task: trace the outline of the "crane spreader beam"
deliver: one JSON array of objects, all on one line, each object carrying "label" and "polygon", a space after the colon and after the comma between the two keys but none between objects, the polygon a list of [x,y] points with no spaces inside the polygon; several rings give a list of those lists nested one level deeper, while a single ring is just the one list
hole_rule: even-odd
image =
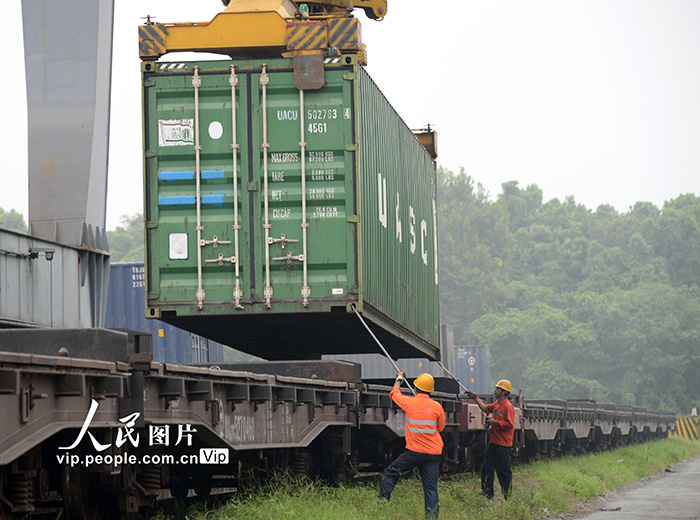
[{"label": "crane spreader beam", "polygon": [[[360,63],[366,64],[366,56],[362,42],[360,22],[352,16],[354,7],[363,9],[372,19],[380,19],[386,13],[387,5],[386,0],[323,0],[297,4],[289,0],[235,0],[227,3],[225,10],[218,14],[210,22],[159,24],[149,19],[145,25],[139,27],[139,51],[142,61],[156,60],[168,52],[191,51],[220,53],[236,58],[291,56],[295,61],[295,69],[299,66],[307,71],[300,78],[299,88],[316,89],[323,87],[322,69],[323,55],[358,54]],[[309,70],[316,70],[318,74],[308,74]]]}]

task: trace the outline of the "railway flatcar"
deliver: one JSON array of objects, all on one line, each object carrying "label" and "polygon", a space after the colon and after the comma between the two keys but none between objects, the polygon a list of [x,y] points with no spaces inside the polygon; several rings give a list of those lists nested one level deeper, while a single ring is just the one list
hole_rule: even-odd
[{"label": "railway flatcar", "polygon": [[[390,385],[362,380],[359,365],[338,361],[266,362],[201,366],[153,362],[150,334],[102,329],[71,330],[13,329],[0,331],[0,342],[30,346],[32,353],[0,352],[0,407],[8,413],[0,426],[0,510],[2,518],[17,519],[39,509],[61,506],[67,518],[101,518],[108,512],[134,512],[154,505],[159,498],[195,493],[205,497],[215,488],[236,488],[249,470],[263,476],[275,468],[287,468],[298,476],[320,476],[330,481],[348,483],[364,473],[379,471],[404,448],[404,412],[389,399]],[[539,456],[596,449],[665,436],[675,423],[675,415],[580,401],[526,401],[520,393],[510,396],[516,408],[515,453]],[[458,394],[455,381],[440,379],[433,397],[441,403],[447,414],[441,470],[444,474],[469,469],[478,472],[488,437],[481,412],[472,401]],[[90,359],[55,354],[62,349],[90,353]],[[90,348],[78,351],[77,344]]]}]

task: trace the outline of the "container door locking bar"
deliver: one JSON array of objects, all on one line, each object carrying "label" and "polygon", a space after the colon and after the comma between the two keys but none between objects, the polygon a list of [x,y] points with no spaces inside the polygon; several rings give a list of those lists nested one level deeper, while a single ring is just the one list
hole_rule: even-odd
[{"label": "container door locking bar", "polygon": [[218,258],[214,259],[209,259],[205,260],[205,263],[218,263],[219,266],[224,266],[224,264],[237,264],[237,258],[234,256],[228,257],[224,257],[224,255],[223,254],[219,254]]},{"label": "container door locking bar", "polygon": [[272,260],[277,261],[281,261],[286,260],[288,266],[291,266],[292,262],[293,261],[297,261],[304,262],[305,258],[303,254],[293,256],[291,252],[288,252],[286,256],[282,257],[273,257]]},{"label": "container door locking bar", "polygon": [[225,241],[219,240],[217,236],[215,235],[212,240],[209,241],[204,239],[201,239],[199,243],[200,247],[204,247],[208,245],[212,245],[215,248],[217,248],[219,244],[231,244],[231,241]]},{"label": "container door locking bar", "polygon": [[263,157],[264,189],[264,222],[263,226],[265,235],[265,251],[266,263],[265,268],[266,284],[264,288],[265,307],[269,309],[272,307],[271,301],[273,294],[273,290],[270,280],[270,231],[271,225],[269,222],[269,202],[268,179],[268,152],[270,145],[268,141],[267,116],[267,86],[269,83],[269,77],[266,64],[262,64],[262,69],[260,77],[260,84],[262,88],[262,93],[263,143],[260,145],[264,153]]},{"label": "container door locking bar", "polygon": [[238,151],[241,145],[237,143],[236,114],[236,87],[239,82],[236,72],[236,65],[231,65],[230,69],[231,73],[229,79],[229,83],[231,87],[232,109],[232,142],[231,147],[232,151],[233,169],[232,175],[233,179],[233,189],[234,199],[233,204],[234,220],[233,228],[235,241],[233,263],[235,263],[235,286],[233,290],[234,305],[237,310],[242,310],[243,306],[240,302],[243,296],[240,286],[240,273],[239,264],[237,260],[239,255],[239,233],[242,227],[239,223],[238,208],[238,178],[237,174],[238,166]]},{"label": "container door locking bar", "polygon": [[202,84],[201,78],[199,74],[199,67],[195,66],[192,81],[192,85],[194,90],[195,108],[195,152],[196,170],[195,174],[196,184],[196,218],[197,222],[196,226],[197,238],[197,266],[198,286],[196,294],[197,304],[197,309],[202,310],[205,297],[205,293],[202,282],[202,235],[203,227],[201,221],[201,173],[200,156],[202,148],[200,143],[199,100],[199,89]]},{"label": "container door locking bar", "polygon": [[280,238],[275,238],[269,237],[268,240],[268,244],[273,245],[271,244],[280,243],[282,249],[286,248],[287,243],[297,243],[300,241],[297,239],[288,239],[285,234],[282,234]]},{"label": "container door locking bar", "polygon": [[[305,140],[305,120],[304,89],[299,89],[300,99],[300,133],[301,137],[299,145],[301,150],[301,185],[302,207],[302,222],[299,224],[302,230],[303,248],[303,254],[300,256],[303,263],[303,285],[301,290],[301,294],[303,298],[303,307],[307,308],[309,305],[309,299],[311,292],[308,282],[308,268],[307,245],[307,231],[309,224],[307,220],[306,191],[306,165],[305,161],[306,151],[308,144]],[[296,81],[296,71],[295,73],[295,83]]]}]

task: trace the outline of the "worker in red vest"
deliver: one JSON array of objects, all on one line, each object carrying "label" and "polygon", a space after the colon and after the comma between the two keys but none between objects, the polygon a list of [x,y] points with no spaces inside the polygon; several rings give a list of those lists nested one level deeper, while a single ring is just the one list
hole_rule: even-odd
[{"label": "worker in red vest", "polygon": [[513,443],[515,416],[513,405],[507,400],[513,386],[508,380],[502,379],[496,385],[494,392],[496,402],[486,405],[474,392],[468,392],[468,396],[475,400],[480,409],[488,416],[485,422],[490,428],[490,443],[485,455],[482,471],[481,483],[483,492],[490,500],[494,496],[494,472],[496,473],[504,496],[507,500],[510,493],[512,481],[511,460],[511,450]]},{"label": "worker in red vest", "polygon": [[423,487],[426,518],[437,519],[439,514],[439,500],[437,486],[443,443],[440,433],[445,428],[446,416],[441,405],[428,396],[434,391],[434,378],[425,372],[415,379],[414,384],[417,393],[415,397],[403,395],[400,390],[401,383],[405,378],[404,372],[399,372],[390,395],[391,399],[406,413],[405,436],[407,450],[384,470],[380,490],[380,498],[388,500],[401,474],[413,468],[418,467]]}]

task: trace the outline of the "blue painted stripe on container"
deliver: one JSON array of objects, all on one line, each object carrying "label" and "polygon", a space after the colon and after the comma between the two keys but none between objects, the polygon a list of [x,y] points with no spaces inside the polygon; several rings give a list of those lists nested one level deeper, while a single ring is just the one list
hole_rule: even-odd
[{"label": "blue painted stripe on container", "polygon": [[159,206],[187,205],[194,205],[196,201],[194,196],[166,196],[164,197],[159,197]]},{"label": "blue painted stripe on container", "polygon": [[162,181],[169,182],[183,180],[194,180],[194,171],[188,170],[183,171],[163,171],[158,174],[158,179]]},{"label": "blue painted stripe on container", "polygon": [[224,194],[220,193],[207,195],[202,196],[202,204],[211,205],[223,205],[225,198]]},{"label": "blue painted stripe on container", "polygon": [[[163,171],[158,174],[158,179],[162,181],[168,182],[188,180],[194,180],[195,176],[195,172],[191,170],[185,170],[183,171]],[[200,177],[204,180],[209,180],[224,179],[225,175],[225,172],[221,170],[203,170]]]},{"label": "blue painted stripe on container", "polygon": [[224,178],[224,171],[218,170],[203,170],[201,173],[201,177],[203,180],[222,179]]}]

